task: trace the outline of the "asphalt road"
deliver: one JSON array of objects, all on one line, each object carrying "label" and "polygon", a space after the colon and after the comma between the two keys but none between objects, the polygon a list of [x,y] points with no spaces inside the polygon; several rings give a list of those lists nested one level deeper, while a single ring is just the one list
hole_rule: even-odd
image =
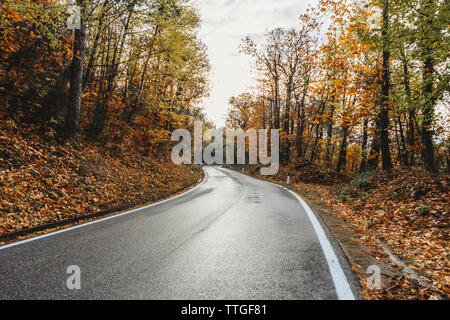
[{"label": "asphalt road", "polygon": [[[284,188],[251,178],[232,171],[216,167],[207,167],[205,181],[195,189],[172,200],[110,219],[12,246],[0,247],[0,299],[233,299],[350,299],[356,296],[356,280],[336,242],[323,226],[325,238],[320,238],[305,209],[296,197]],[[69,290],[65,282],[71,275],[67,273],[67,267],[73,265],[79,266],[81,273],[81,289]]]}]

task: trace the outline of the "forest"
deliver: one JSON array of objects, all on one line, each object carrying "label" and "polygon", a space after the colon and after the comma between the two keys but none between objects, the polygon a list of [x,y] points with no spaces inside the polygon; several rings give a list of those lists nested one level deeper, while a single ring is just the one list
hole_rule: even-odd
[{"label": "forest", "polygon": [[267,33],[264,44],[257,44],[250,38],[243,39],[240,52],[253,57],[255,74],[258,85],[249,91],[230,99],[231,109],[226,123],[231,127],[280,129],[283,137],[281,156],[285,163],[299,160],[331,166],[338,172],[359,172],[380,167],[388,172],[395,168],[421,166],[432,172],[449,170],[449,115],[448,30],[449,4],[444,1],[420,0],[414,1],[358,1],[351,4],[347,1],[320,1],[319,6],[302,15],[297,28],[273,30]]},{"label": "forest", "polygon": [[181,124],[185,125],[188,117],[203,119],[203,115],[196,103],[207,94],[209,65],[205,47],[195,34],[199,24],[199,17],[194,8],[183,1],[171,0],[144,1],[140,0],[122,1],[107,1],[77,1],[81,14],[81,28],[74,31],[67,29],[66,22],[70,17],[68,9],[57,1],[7,1],[2,3],[1,27],[2,31],[1,54],[1,95],[2,117],[8,116],[19,122],[38,125],[47,136],[59,135],[74,139],[78,138],[105,142],[137,141],[136,146],[147,152],[159,148],[167,139],[167,132]]}]

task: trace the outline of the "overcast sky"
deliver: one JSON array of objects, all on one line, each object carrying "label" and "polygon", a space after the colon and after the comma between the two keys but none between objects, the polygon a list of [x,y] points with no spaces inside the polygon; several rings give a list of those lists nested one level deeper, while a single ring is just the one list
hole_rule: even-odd
[{"label": "overcast sky", "polygon": [[316,3],[316,0],[196,0],[202,19],[200,34],[201,39],[206,43],[212,68],[212,86],[211,97],[204,102],[204,107],[208,117],[219,127],[224,125],[229,98],[241,93],[254,84],[250,70],[250,59],[239,53],[239,45],[243,37],[250,36],[256,41],[261,41],[267,31],[277,27],[294,27],[298,25],[298,17],[305,12],[308,6]]}]

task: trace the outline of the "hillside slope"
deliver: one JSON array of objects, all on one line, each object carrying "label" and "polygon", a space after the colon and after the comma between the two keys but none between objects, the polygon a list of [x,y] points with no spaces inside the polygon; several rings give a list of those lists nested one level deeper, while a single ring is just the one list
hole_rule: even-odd
[{"label": "hillside slope", "polygon": [[196,183],[203,174],[201,168],[197,167],[176,166],[168,159],[164,157],[145,156],[133,150],[108,149],[98,144],[83,143],[75,146],[68,143],[60,144],[55,141],[45,139],[36,133],[34,128],[21,126],[20,128],[11,120],[1,120],[0,128],[0,234],[7,234],[13,232],[116,208],[142,204],[170,196]]}]

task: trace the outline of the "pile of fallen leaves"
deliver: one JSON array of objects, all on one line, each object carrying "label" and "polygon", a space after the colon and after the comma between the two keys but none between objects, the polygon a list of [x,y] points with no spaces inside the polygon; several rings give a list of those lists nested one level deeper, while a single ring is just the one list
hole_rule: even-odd
[{"label": "pile of fallen leaves", "polygon": [[0,119],[0,234],[4,234],[120,207],[154,201],[171,195],[197,182],[202,175],[201,169],[197,167],[175,166],[169,159],[156,159],[152,156],[146,157],[137,152],[109,152],[104,146],[88,144],[77,145],[48,142],[34,132],[34,128],[17,127],[13,121]]},{"label": "pile of fallen leaves", "polygon": [[433,286],[446,295],[450,294],[450,254],[449,241],[450,179],[450,175],[432,175],[418,169],[406,172],[384,173],[378,172],[357,178],[349,186],[339,189],[337,199],[330,199],[326,202],[335,209],[349,222],[357,226],[359,232],[370,234],[383,242],[399,257]]}]

